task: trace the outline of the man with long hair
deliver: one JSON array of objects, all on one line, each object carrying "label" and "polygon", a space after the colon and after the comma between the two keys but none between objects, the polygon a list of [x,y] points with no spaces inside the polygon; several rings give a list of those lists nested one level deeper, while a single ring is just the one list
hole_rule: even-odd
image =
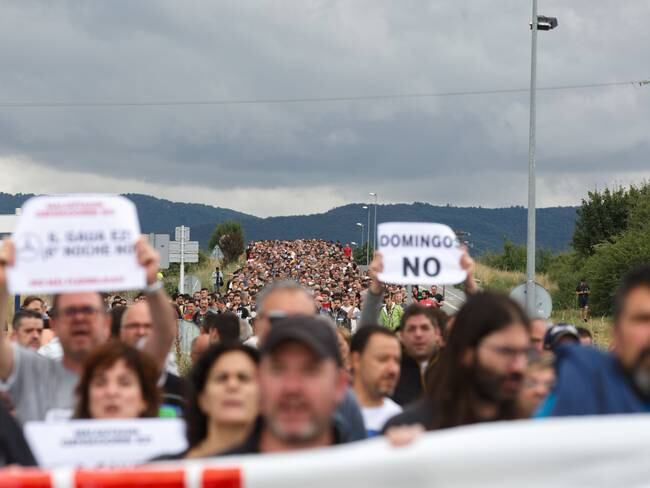
[{"label": "man with long hair", "polygon": [[495,293],[481,292],[470,297],[456,316],[455,325],[449,336],[448,341],[431,373],[425,396],[402,413],[389,421],[385,431],[395,426],[419,424],[429,431],[487,421],[507,420],[517,418],[516,400],[521,387],[530,349],[530,328],[529,321],[521,307],[509,298]]}]

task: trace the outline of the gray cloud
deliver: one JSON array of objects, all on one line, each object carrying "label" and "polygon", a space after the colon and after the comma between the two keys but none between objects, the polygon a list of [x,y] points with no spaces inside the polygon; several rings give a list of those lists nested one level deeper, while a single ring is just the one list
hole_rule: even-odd
[{"label": "gray cloud", "polygon": [[[222,106],[0,109],[0,161],[20,157],[23,164],[5,164],[4,191],[71,191],[77,183],[82,191],[91,173],[95,187],[123,185],[129,189],[241,209],[262,215],[314,211],[347,201],[363,201],[369,191],[378,191],[383,201],[423,201],[484,206],[526,203],[528,100],[527,93],[400,100]],[[85,101],[218,100],[318,97],[417,92],[438,92],[525,87],[529,84],[530,43],[528,2],[471,0],[466,2],[359,0],[209,2],[168,0],[60,2],[6,1],[0,19],[0,62],[5,69],[0,80],[1,101]],[[650,87],[631,87],[540,92],[538,124],[539,199],[545,205],[577,203],[590,187],[648,177]],[[650,58],[650,32],[643,24],[650,14],[650,4],[644,0],[542,1],[541,13],[560,17],[560,29],[539,35],[539,86],[639,79],[648,75],[642,60]],[[54,175],[33,188],[19,174],[27,165]],[[179,195],[178,187],[197,189]]]}]

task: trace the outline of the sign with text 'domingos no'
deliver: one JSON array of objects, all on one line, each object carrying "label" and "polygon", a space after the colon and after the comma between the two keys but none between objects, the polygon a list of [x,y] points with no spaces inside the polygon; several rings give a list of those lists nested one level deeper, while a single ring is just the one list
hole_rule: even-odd
[{"label": "sign with text 'domingos no'", "polygon": [[432,223],[383,223],[378,226],[378,249],[383,255],[384,272],[378,277],[384,282],[396,284],[449,285],[461,283],[466,277],[466,273],[459,264],[463,253],[460,242],[452,229],[445,225]]},{"label": "sign with text 'domingos no'", "polygon": [[145,287],[145,271],[138,265],[134,247],[140,235],[140,228],[135,205],[125,197],[106,195],[36,196],[25,203],[12,237],[16,252],[15,266],[8,268],[9,287],[12,293],[48,293],[139,289]]}]

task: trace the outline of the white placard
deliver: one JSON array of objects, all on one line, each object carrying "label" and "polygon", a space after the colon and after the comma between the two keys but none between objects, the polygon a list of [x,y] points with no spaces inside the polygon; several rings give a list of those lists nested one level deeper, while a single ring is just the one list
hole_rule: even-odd
[{"label": "white placard", "polygon": [[93,468],[100,467],[133,466],[144,463],[160,455],[178,453],[187,448],[184,422],[180,419],[166,419],[152,418],[148,419],[105,420],[73,420],[62,422],[27,422],[24,428],[25,435],[38,464],[41,468],[51,468],[64,466]]},{"label": "white placard", "polygon": [[452,229],[445,225],[432,223],[383,223],[378,226],[378,249],[383,255],[384,272],[378,276],[382,282],[394,284],[450,285],[462,283],[466,277],[466,272],[459,266],[462,255],[461,244]]},{"label": "white placard", "polygon": [[145,270],[138,265],[134,246],[140,236],[140,228],[135,205],[125,197],[106,195],[36,196],[25,203],[12,238],[16,248],[16,265],[8,270],[9,286],[12,293],[35,294],[67,292],[124,290],[145,288]]}]

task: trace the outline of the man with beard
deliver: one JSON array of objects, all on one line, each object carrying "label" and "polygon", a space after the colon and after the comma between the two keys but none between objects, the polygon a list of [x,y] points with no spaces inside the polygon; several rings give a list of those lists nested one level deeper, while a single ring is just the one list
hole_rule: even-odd
[{"label": "man with beard", "polygon": [[[307,290],[294,281],[276,281],[266,286],[258,296],[258,310],[255,322],[255,328],[256,336],[250,338],[245,344],[262,349],[274,322],[282,318],[303,315],[307,315],[320,318],[322,325],[332,324],[330,318],[317,315],[313,297]],[[343,400],[335,413],[335,418],[339,432],[343,435],[343,441],[350,442],[365,439],[366,433],[361,412],[352,391],[348,389],[345,394]]]},{"label": "man with beard", "polygon": [[342,442],[341,435],[334,420],[334,412],[344,396],[347,388],[347,377],[341,366],[341,359],[334,329],[323,319],[314,316],[298,315],[274,321],[261,349],[261,360],[259,370],[259,377],[261,397],[261,415],[256,424],[254,431],[244,443],[225,454],[237,454],[283,452],[330,446]]},{"label": "man with beard", "polygon": [[557,379],[556,387],[539,411],[538,416],[561,416],[638,413],[650,412],[650,266],[645,265],[632,270],[623,280],[614,301],[613,352],[608,354],[591,347],[561,346],[555,350]]},{"label": "man with beard", "polygon": [[343,327],[351,331],[350,320],[348,314],[346,310],[342,308],[342,303],[340,295],[336,295],[333,300],[332,307],[330,314],[331,318],[333,319],[337,326]]},{"label": "man with beard", "polygon": [[429,379],[429,387],[423,398],[389,421],[385,429],[390,436],[390,430],[399,426],[419,424],[428,430],[434,430],[488,421],[507,420],[517,418],[516,400],[520,390],[530,351],[530,327],[528,319],[519,305],[507,297],[495,293],[481,292],[470,296],[457,315],[454,327]]},{"label": "man with beard", "polygon": [[350,349],[351,353],[351,363],[353,374],[353,389],[360,406],[369,438],[378,435],[382,430],[387,420],[400,413],[402,409],[399,405],[389,398],[393,394],[399,378],[401,353],[399,340],[392,332],[380,325],[370,325],[359,330],[352,338]]},{"label": "man with beard", "polygon": [[192,319],[196,325],[198,325],[202,332],[207,332],[205,325],[205,320],[207,316],[211,313],[209,310],[209,300],[207,296],[200,298],[199,303],[199,310],[193,315]]},{"label": "man with beard", "polygon": [[248,309],[242,302],[241,294],[238,293],[234,295],[233,301],[232,312],[236,314],[238,318],[245,319],[250,318],[250,313]]}]

